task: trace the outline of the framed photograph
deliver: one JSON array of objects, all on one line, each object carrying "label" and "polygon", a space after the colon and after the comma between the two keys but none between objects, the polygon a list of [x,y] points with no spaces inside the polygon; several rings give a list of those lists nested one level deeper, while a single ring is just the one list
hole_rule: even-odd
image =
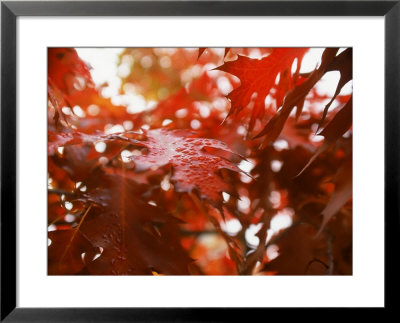
[{"label": "framed photograph", "polygon": [[394,309],[393,293],[398,284],[394,263],[398,233],[398,144],[400,5],[398,1],[144,1],[39,2],[2,1],[1,160],[1,319],[7,322],[32,321],[72,322],[99,321],[236,321],[239,314],[266,316],[271,309],[330,308]]}]

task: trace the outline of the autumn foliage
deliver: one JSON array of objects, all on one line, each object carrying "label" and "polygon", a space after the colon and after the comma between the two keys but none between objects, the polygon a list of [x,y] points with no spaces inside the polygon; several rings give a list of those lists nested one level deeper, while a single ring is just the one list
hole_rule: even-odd
[{"label": "autumn foliage", "polygon": [[[302,71],[302,62],[309,48],[227,48],[223,49],[147,48],[126,48],[119,54],[120,86],[118,95],[107,95],[107,84],[94,84],[89,64],[83,61],[73,48],[49,48],[48,57],[48,275],[350,275],[352,269],[352,95],[341,90],[352,80],[352,49],[327,48],[322,51],[314,70]],[[324,78],[331,72],[340,72],[339,80],[329,95],[320,91]]]}]

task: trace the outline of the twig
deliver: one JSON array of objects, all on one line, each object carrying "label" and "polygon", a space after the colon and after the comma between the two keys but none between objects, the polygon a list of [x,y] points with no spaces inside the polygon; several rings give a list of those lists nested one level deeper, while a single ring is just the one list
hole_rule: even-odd
[{"label": "twig", "polygon": [[48,193],[53,194],[64,195],[62,194],[67,195],[71,196],[76,194],[72,191],[65,190],[61,189],[56,189],[52,188],[54,189],[48,189]]}]

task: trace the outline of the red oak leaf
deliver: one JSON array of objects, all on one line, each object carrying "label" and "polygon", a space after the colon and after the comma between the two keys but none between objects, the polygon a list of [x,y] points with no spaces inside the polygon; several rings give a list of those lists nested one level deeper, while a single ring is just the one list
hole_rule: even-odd
[{"label": "red oak leaf", "polygon": [[222,201],[222,192],[230,192],[231,189],[229,185],[217,172],[223,169],[227,169],[236,172],[240,172],[239,168],[221,155],[226,155],[230,156],[235,155],[223,142],[214,139],[194,138],[190,138],[191,133],[184,130],[178,130],[170,131],[163,129],[156,129],[145,132],[147,139],[141,142],[143,146],[148,149],[148,154],[139,156],[133,156],[137,171],[146,170],[153,167],[161,167],[168,164],[172,165],[173,174],[171,179],[175,184],[175,190],[182,192],[190,192],[196,189],[202,198],[205,198],[214,203],[219,205]]},{"label": "red oak leaf", "polygon": [[276,140],[284,127],[285,123],[294,107],[297,106],[297,115],[301,114],[305,98],[310,91],[325,73],[328,66],[335,57],[335,56],[339,48],[329,48],[324,51],[321,59],[321,63],[319,67],[311,73],[305,81],[295,87],[285,96],[283,104],[280,110],[268,122],[264,128],[256,137],[256,138],[264,136],[264,145],[265,145]]},{"label": "red oak leaf", "polygon": [[348,83],[352,78],[352,48],[348,48],[341,53],[337,56],[335,58],[328,66],[326,71],[334,71],[336,70],[340,72],[340,78],[337,87],[333,96],[329,102],[325,107],[321,120],[319,124],[319,129],[323,124],[329,108],[335,99],[336,99],[344,85]]},{"label": "red oak leaf", "polygon": [[121,275],[134,274],[150,274],[154,272],[171,275],[176,274],[185,275],[189,274],[189,264],[193,262],[181,245],[177,232],[179,221],[160,208],[149,204],[141,197],[146,190],[146,186],[141,185],[121,175],[105,174],[100,169],[87,179],[88,190],[77,199],[89,204],[77,226],[69,230],[60,230],[50,233],[49,237],[52,241],[49,250],[49,274],[76,274],[85,267],[90,274],[104,275],[117,274]]},{"label": "red oak leaf", "polygon": [[231,109],[228,116],[239,112],[250,104],[254,98],[254,103],[249,128],[249,132],[253,129],[256,119],[260,119],[264,116],[265,108],[265,99],[277,85],[275,83],[278,75],[280,75],[280,83],[295,82],[294,76],[291,72],[292,64],[296,58],[298,61],[298,69],[304,55],[308,50],[308,48],[276,48],[270,55],[261,59],[253,59],[243,56],[238,56],[238,60],[226,62],[217,69],[237,76],[240,80],[241,84],[228,95],[231,102]]},{"label": "red oak leaf", "polygon": [[352,96],[345,106],[340,110],[336,114],[333,118],[327,125],[319,134],[325,137],[324,143],[321,145],[297,176],[300,176],[311,164],[320,154],[326,151],[340,139],[345,132],[352,126]]},{"label": "red oak leaf", "polygon": [[179,221],[168,214],[160,208],[146,203],[141,197],[147,187],[136,183],[128,178],[118,175],[106,174],[99,172],[88,181],[88,187],[94,187],[84,194],[87,201],[95,204],[85,219],[79,229],[95,247],[102,248],[103,252],[100,257],[87,264],[89,272],[93,274],[149,274],[153,271],[165,274],[179,274],[184,275],[189,274],[188,265],[193,261],[186,253],[180,244],[177,232]]}]

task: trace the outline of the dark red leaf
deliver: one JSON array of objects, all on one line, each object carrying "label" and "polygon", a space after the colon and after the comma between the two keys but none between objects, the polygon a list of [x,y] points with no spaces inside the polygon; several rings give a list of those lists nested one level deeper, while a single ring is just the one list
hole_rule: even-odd
[{"label": "dark red leaf", "polygon": [[140,156],[132,157],[136,165],[136,170],[140,171],[149,169],[153,167],[162,167],[168,164],[172,166],[172,175],[171,179],[175,185],[175,189],[180,192],[191,192],[196,189],[202,197],[218,205],[222,202],[222,192],[227,192],[231,191],[231,187],[217,172],[223,169],[227,169],[236,172],[241,172],[238,167],[228,160],[215,153],[208,152],[207,149],[213,149],[233,156],[234,154],[225,144],[217,140],[200,138],[191,138],[192,134],[188,131],[180,130],[169,131],[164,129],[157,129],[153,130],[145,131],[147,139],[141,143],[148,149],[148,153]]}]

